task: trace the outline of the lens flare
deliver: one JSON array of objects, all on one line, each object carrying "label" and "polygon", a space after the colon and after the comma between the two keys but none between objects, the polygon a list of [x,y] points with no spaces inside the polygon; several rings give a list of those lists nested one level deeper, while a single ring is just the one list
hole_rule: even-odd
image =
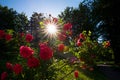
[{"label": "lens flare", "polygon": [[43,30],[44,35],[45,33],[44,37],[47,37],[51,39],[55,39],[57,36],[59,32],[59,30],[57,24],[52,23],[49,23],[44,25],[45,27]]},{"label": "lens flare", "polygon": [[60,24],[56,21],[58,20],[52,17],[48,17],[50,18],[45,18],[41,26],[40,24],[40,27],[42,27],[40,31],[42,31],[43,35],[41,39],[43,39],[47,38],[51,40],[53,40],[57,39],[58,35],[60,32],[61,26],[60,28],[61,24]]},{"label": "lens flare", "polygon": [[56,25],[52,24],[48,24],[46,27],[46,29],[48,33],[54,35],[52,34],[56,34],[57,30]]}]

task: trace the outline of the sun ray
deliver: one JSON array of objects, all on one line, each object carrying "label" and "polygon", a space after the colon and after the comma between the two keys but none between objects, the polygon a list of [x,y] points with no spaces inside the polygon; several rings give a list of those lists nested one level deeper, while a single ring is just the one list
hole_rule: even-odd
[{"label": "sun ray", "polygon": [[47,20],[48,22],[44,24],[44,29],[42,31],[44,35],[43,37],[46,37],[50,39],[55,39],[59,33],[60,29],[59,31],[59,25],[52,20]]}]

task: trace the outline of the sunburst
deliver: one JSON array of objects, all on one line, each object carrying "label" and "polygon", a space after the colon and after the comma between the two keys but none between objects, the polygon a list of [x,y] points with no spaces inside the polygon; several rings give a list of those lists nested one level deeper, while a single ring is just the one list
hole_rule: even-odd
[{"label": "sunburst", "polygon": [[59,26],[58,28],[59,25],[55,22],[52,20],[47,20],[47,21],[44,25],[44,29],[42,30],[44,34],[44,37],[46,37],[46,36],[51,39],[55,38],[53,39],[55,39],[59,33]]}]

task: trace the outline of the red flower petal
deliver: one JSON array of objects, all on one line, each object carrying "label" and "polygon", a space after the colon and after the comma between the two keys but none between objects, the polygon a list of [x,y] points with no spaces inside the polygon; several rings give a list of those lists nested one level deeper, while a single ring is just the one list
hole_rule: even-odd
[{"label": "red flower petal", "polygon": [[11,63],[7,62],[6,64],[6,68],[10,70],[13,70],[13,65]]},{"label": "red flower petal", "polygon": [[31,42],[33,40],[33,36],[31,34],[27,34],[25,39],[26,39],[27,42]]},{"label": "red flower petal", "polygon": [[20,55],[24,58],[28,58],[33,55],[34,51],[29,47],[25,46],[21,46],[20,49]]},{"label": "red flower petal", "polygon": [[63,45],[65,44],[59,44],[58,47],[58,51],[63,51],[65,46]]},{"label": "red flower petal", "polygon": [[38,59],[34,57],[30,57],[27,62],[28,67],[33,68],[40,66],[39,65],[39,60]]},{"label": "red flower petal", "polygon": [[22,72],[22,66],[19,64],[15,64],[13,67],[13,71],[16,72],[14,73],[18,75],[19,74]]},{"label": "red flower petal", "polygon": [[77,78],[79,77],[79,73],[76,69],[76,71],[74,71],[74,75],[76,79]]},{"label": "red flower petal", "polygon": [[6,78],[8,75],[8,73],[7,72],[3,72],[1,75],[1,80],[6,80]]},{"label": "red flower petal", "polygon": [[40,44],[40,58],[43,60],[49,60],[53,55],[53,51],[50,49],[52,48],[50,48],[45,44]]}]

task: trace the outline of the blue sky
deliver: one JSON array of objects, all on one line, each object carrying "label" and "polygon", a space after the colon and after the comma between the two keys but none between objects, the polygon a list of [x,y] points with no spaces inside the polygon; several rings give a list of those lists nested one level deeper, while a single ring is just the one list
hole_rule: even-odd
[{"label": "blue sky", "polygon": [[84,0],[0,0],[0,4],[3,6],[8,6],[9,8],[13,8],[15,10],[20,13],[23,12],[28,16],[28,19],[32,14],[34,12],[38,12],[38,13],[42,12],[40,13],[50,14],[54,17],[58,17],[56,16],[61,13],[63,10],[64,12],[64,10],[67,6],[77,8],[80,2]]}]

